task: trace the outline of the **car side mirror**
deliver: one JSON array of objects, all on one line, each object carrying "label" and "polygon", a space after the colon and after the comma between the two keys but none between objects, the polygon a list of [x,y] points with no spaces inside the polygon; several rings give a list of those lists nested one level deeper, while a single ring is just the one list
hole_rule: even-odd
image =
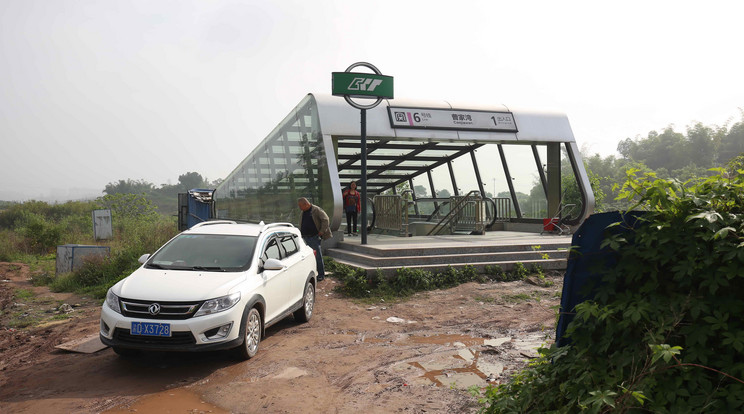
[{"label": "car side mirror", "polygon": [[282,262],[277,259],[273,258],[270,258],[264,262],[263,269],[266,270],[282,270],[286,267]]},{"label": "car side mirror", "polygon": [[149,259],[150,255],[151,254],[143,254],[143,255],[139,257],[138,262],[141,264],[143,264]]}]

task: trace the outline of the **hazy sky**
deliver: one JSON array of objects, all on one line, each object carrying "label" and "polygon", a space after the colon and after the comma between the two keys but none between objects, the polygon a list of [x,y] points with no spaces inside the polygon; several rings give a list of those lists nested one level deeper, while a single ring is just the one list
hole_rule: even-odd
[{"label": "hazy sky", "polygon": [[696,120],[710,126],[740,119],[739,108],[744,106],[744,58],[741,53],[744,1],[726,1],[438,1],[322,1],[0,0],[0,200],[59,200],[99,196],[107,183],[129,178],[160,184],[177,182],[178,175],[195,170],[210,179],[223,178],[261,141],[308,92],[331,93],[331,74],[359,61],[371,62],[385,74],[395,77],[395,97],[521,106],[566,112],[579,145],[604,155],[613,154],[619,140],[675,125],[679,132]]}]

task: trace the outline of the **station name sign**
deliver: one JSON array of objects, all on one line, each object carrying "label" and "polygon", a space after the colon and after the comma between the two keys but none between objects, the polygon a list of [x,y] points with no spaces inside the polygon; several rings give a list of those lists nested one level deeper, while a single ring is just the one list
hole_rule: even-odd
[{"label": "station name sign", "polygon": [[393,128],[435,129],[448,130],[463,130],[497,132],[518,132],[513,114],[509,112],[475,111],[471,110],[394,107],[390,106],[388,110],[391,126]]}]

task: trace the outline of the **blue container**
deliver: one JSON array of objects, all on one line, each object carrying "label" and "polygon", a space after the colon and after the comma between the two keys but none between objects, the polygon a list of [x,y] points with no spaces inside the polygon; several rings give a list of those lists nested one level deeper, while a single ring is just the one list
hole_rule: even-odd
[{"label": "blue container", "polygon": [[188,213],[186,219],[186,224],[187,228],[190,228],[196,224],[206,221],[213,217],[212,211],[213,209],[213,196],[214,190],[202,189],[193,189],[188,191]]}]

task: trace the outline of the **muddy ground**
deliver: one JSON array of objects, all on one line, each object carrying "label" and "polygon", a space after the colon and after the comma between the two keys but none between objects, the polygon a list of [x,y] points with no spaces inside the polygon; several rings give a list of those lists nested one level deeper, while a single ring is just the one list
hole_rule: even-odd
[{"label": "muddy ground", "polygon": [[[73,294],[52,293],[45,287],[33,287],[27,265],[0,262],[0,413],[152,413],[305,413],[309,412],[330,413],[465,413],[478,411],[477,399],[467,392],[468,387],[502,383],[536,354],[534,349],[552,338],[562,279],[560,275],[548,276],[550,287],[524,282],[492,283],[468,283],[452,289],[422,293],[396,303],[365,303],[343,297],[332,290],[337,283],[331,278],[319,283],[315,313],[309,324],[297,324],[291,317],[268,329],[256,358],[240,363],[224,353],[173,354],[153,352],[134,359],[121,358],[108,348],[95,353],[76,353],[55,349],[56,345],[98,333],[100,302]],[[21,327],[32,320],[33,326]]]}]

